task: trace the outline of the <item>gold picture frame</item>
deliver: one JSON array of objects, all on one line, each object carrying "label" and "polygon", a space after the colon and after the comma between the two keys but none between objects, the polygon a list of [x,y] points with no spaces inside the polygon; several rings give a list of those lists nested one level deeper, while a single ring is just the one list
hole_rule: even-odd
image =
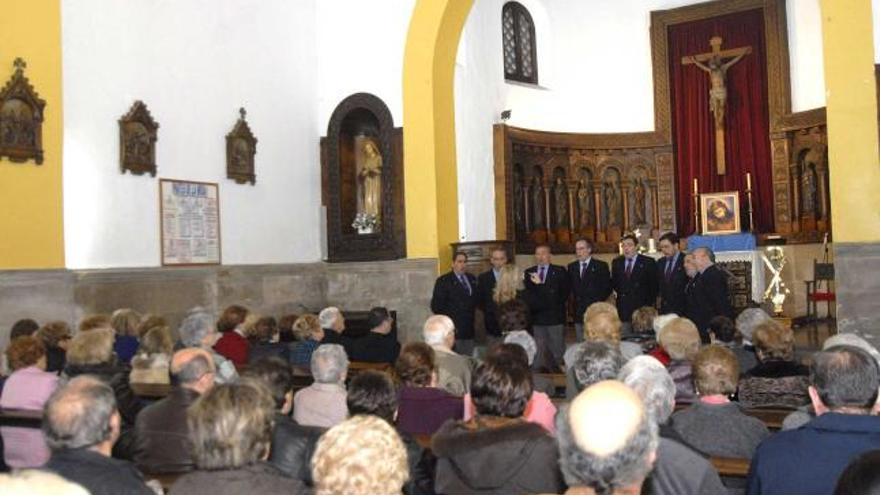
[{"label": "gold picture frame", "polygon": [[738,191],[723,192],[700,194],[700,206],[702,235],[720,235],[737,234],[741,232],[740,208]]}]

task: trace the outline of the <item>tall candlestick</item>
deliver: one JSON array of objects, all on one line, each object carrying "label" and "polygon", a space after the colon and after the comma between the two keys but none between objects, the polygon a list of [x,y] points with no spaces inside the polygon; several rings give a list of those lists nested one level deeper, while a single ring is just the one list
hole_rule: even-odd
[{"label": "tall candlestick", "polygon": [[696,178],[694,178],[693,187],[695,196],[698,195],[698,179]]},{"label": "tall candlestick", "polygon": [[746,175],[746,180],[747,190],[751,190],[752,188],[751,181],[751,177],[750,173],[747,172]]}]

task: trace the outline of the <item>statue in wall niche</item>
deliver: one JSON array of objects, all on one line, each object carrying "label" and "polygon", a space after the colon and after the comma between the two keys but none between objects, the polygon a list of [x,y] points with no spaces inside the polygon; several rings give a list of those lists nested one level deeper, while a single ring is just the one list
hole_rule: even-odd
[{"label": "statue in wall niche", "polygon": [[646,190],[642,178],[638,178],[634,180],[633,199],[634,199],[633,220],[633,225],[642,225],[646,223],[647,214],[646,207]]},{"label": "statue in wall niche", "polygon": [[544,227],[543,191],[540,178],[536,176],[533,181],[532,189],[531,193],[532,193],[533,229],[536,230]]},{"label": "statue in wall niche", "polygon": [[606,215],[606,221],[605,225],[609,227],[619,227],[621,222],[621,210],[620,206],[621,198],[621,193],[616,181],[611,180],[605,183],[603,193],[604,204]]},{"label": "statue in wall niche", "polygon": [[360,142],[356,160],[357,160],[358,214],[354,225],[360,233],[375,233],[381,223],[382,199],[382,177],[383,159],[375,140],[368,138],[363,138]]},{"label": "statue in wall niche", "polygon": [[584,229],[588,227],[591,223],[592,215],[592,197],[585,179],[580,179],[579,188],[577,194],[577,199],[579,214],[579,220],[578,222],[579,228]]},{"label": "statue in wall niche", "polygon": [[513,189],[514,214],[515,226],[517,230],[525,230],[524,219],[523,189],[521,181],[522,179],[519,173],[515,171],[514,174]]},{"label": "statue in wall niche", "polygon": [[805,163],[802,169],[801,186],[801,201],[803,214],[817,214],[816,202],[817,192],[817,184],[814,164],[809,163]]},{"label": "statue in wall niche", "polygon": [[566,228],[568,224],[568,208],[567,187],[562,177],[557,177],[554,188],[555,203],[556,225],[559,228]]}]

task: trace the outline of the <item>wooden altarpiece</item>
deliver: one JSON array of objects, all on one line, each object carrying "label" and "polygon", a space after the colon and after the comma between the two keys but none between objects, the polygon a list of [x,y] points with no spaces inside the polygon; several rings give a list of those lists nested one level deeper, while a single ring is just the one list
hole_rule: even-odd
[{"label": "wooden altarpiece", "polygon": [[15,70],[11,78],[0,91],[0,157],[7,157],[10,161],[20,163],[33,159],[37,165],[43,164],[42,131],[42,125],[44,118],[45,101],[41,99],[24,74],[26,63],[20,58],[16,58],[14,62]]},{"label": "wooden altarpiece", "polygon": [[[394,128],[392,116],[386,105],[380,98],[368,93],[356,93],[342,100],[331,115],[326,136],[321,138],[322,202],[326,210],[328,261],[337,262],[399,259],[406,257],[405,234],[402,128]],[[370,225],[358,227],[357,223],[368,216]]]}]

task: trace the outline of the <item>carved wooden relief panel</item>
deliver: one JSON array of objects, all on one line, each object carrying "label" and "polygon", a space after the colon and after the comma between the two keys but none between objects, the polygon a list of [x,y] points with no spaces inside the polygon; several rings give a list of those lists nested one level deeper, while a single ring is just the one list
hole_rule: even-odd
[{"label": "carved wooden relief panel", "polygon": [[240,116],[233,128],[226,136],[226,159],[227,177],[239,184],[249,183],[254,186],[256,180],[255,169],[255,159],[257,140],[253,134],[246,120],[246,110],[240,107],[239,112]]},{"label": "carved wooden relief panel", "polygon": [[43,163],[42,133],[43,113],[46,102],[40,98],[24,74],[26,63],[20,58],[16,58],[14,62],[14,72],[11,78],[0,91],[0,157],[6,157],[15,162],[24,162],[33,159],[38,166]]},{"label": "carved wooden relief panel", "polygon": [[155,149],[159,124],[154,120],[143,101],[137,100],[126,114],[119,119],[120,135],[120,164],[122,173],[129,171],[133,174],[140,175],[148,173],[155,178],[157,170]]}]

